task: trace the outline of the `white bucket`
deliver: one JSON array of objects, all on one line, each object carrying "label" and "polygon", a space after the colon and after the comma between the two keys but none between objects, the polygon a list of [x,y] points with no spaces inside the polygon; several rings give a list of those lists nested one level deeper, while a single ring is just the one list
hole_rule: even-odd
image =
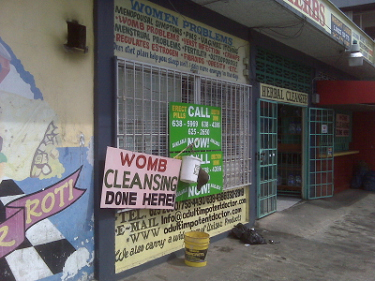
[{"label": "white bucket", "polygon": [[197,182],[198,175],[199,173],[200,165],[202,161],[201,159],[193,156],[184,156],[183,155],[182,160],[180,175],[180,181],[187,183],[193,183]]}]

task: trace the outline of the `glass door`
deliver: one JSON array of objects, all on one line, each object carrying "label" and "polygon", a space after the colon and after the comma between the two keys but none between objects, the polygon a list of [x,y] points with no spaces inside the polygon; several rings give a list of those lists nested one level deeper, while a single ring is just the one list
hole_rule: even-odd
[{"label": "glass door", "polygon": [[307,199],[315,199],[333,196],[334,190],[334,159],[333,155],[334,147],[334,111],[330,109],[316,108],[309,108],[309,127],[308,134],[309,144],[308,157],[309,161],[308,166],[308,170]]},{"label": "glass door", "polygon": [[257,193],[258,197],[257,212],[258,218],[260,218],[270,214],[276,212],[277,208],[277,154],[278,126],[278,116],[277,103],[258,99],[258,106],[257,115],[258,113],[257,140],[258,145],[257,152]]}]

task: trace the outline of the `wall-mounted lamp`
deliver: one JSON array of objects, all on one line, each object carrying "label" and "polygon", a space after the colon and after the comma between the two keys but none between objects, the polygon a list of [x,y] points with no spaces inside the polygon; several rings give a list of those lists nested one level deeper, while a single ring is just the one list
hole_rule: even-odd
[{"label": "wall-mounted lamp", "polygon": [[313,104],[317,104],[320,103],[320,95],[316,93],[313,93],[311,99],[312,97],[312,102]]},{"label": "wall-mounted lamp", "polygon": [[86,26],[80,24],[79,25],[77,21],[73,21],[69,22],[68,20],[67,24],[68,32],[67,40],[68,39],[66,44],[64,44],[65,48],[69,49],[70,50],[79,50],[84,52],[85,54],[88,50],[88,48],[86,45]]},{"label": "wall-mounted lamp", "polygon": [[249,77],[250,73],[249,68],[249,62],[250,62],[248,57],[244,57],[243,60],[244,69],[243,70],[243,74],[245,77]]},{"label": "wall-mounted lamp", "polygon": [[353,67],[356,66],[362,66],[363,64],[363,59],[364,57],[360,50],[358,43],[356,40],[354,40],[350,48],[347,50],[345,51],[350,54],[348,54],[348,58],[349,66]]}]

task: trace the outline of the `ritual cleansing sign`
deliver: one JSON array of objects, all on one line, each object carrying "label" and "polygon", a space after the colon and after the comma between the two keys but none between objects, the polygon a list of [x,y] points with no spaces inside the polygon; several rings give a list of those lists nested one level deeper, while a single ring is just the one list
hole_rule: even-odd
[{"label": "ritual cleansing sign", "polygon": [[133,208],[138,209],[142,208],[149,209],[174,209],[176,197],[176,191],[180,172],[181,160],[170,158],[134,152],[111,147],[107,147],[107,152],[103,180],[101,200],[100,208]]}]

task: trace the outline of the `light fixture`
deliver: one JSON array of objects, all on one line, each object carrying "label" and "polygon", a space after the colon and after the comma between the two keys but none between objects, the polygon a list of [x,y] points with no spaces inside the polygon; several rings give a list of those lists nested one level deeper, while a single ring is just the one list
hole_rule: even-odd
[{"label": "light fixture", "polygon": [[353,67],[358,66],[362,66],[363,64],[363,59],[364,57],[360,50],[358,43],[356,40],[353,40],[353,42],[351,46],[348,50],[345,51],[349,53],[348,58],[348,60],[349,66]]},{"label": "light fixture", "polygon": [[317,104],[320,103],[320,95],[318,93],[314,93],[313,95],[312,93],[312,102],[313,104]]},{"label": "light fixture", "polygon": [[64,45],[66,49],[71,50],[77,50],[82,51],[87,54],[88,48],[86,45],[86,26],[80,24],[76,21],[72,20],[74,21],[67,22],[68,34],[67,39],[67,43],[65,44]]}]

